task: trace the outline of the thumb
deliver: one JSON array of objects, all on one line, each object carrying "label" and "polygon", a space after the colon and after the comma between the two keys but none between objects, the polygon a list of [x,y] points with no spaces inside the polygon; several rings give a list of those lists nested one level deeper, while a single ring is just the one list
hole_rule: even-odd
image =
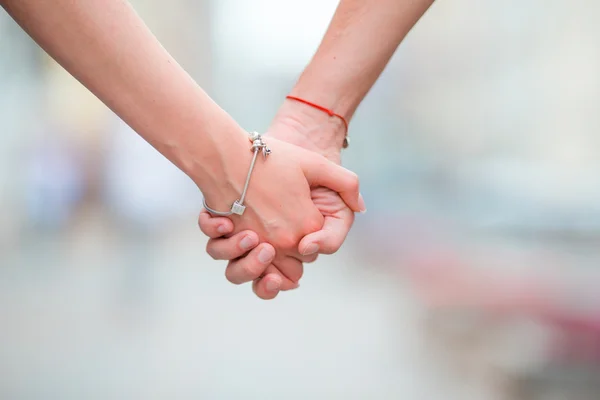
[{"label": "thumb", "polygon": [[338,193],[347,205],[355,212],[366,212],[366,207],[363,199],[359,192],[359,180],[356,174],[332,162],[321,156],[315,154],[307,157],[303,165],[304,174],[308,182],[311,187],[320,186],[326,187]]},{"label": "thumb", "polygon": [[298,246],[298,251],[303,255],[309,255],[317,253],[324,254],[332,254],[338,251],[344,242],[351,227],[354,221],[354,213],[348,212],[341,217],[331,216],[326,216],[324,220],[324,224],[321,230],[307,235],[301,240]]}]

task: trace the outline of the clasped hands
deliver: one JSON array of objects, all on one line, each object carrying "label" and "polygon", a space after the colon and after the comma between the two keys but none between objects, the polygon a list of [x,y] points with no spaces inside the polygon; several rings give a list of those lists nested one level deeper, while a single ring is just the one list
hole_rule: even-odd
[{"label": "clasped hands", "polygon": [[[296,289],[303,274],[303,263],[314,262],[319,254],[332,254],[341,247],[354,221],[354,213],[367,211],[359,190],[359,181],[356,175],[340,166],[340,153],[345,133],[343,125],[327,116],[307,110],[300,105],[284,103],[264,137],[272,152],[267,160],[260,159],[253,172],[246,202],[247,208],[243,216],[217,217],[202,209],[199,218],[199,227],[209,237],[207,252],[213,259],[229,261],[225,273],[227,280],[235,284],[251,282],[254,293],[262,299],[274,299],[280,291]],[[232,202],[239,193],[237,182],[242,183],[246,158],[238,157],[240,165],[229,172],[231,185],[237,187],[231,192],[220,190],[218,195],[204,193],[209,205],[217,204],[226,209],[226,199]],[[246,143],[247,159],[252,155]]]}]

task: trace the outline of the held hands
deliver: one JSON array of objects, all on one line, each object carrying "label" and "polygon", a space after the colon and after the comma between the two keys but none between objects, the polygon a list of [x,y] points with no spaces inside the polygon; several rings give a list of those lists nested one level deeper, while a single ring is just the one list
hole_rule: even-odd
[{"label": "held hands", "polygon": [[[204,209],[199,218],[199,224],[203,232],[212,238],[206,249],[213,258],[231,260],[226,270],[226,278],[235,285],[254,280],[253,289],[259,297],[267,299],[275,297],[280,290],[295,289],[303,271],[302,263],[315,261],[317,252],[330,253],[336,251],[341,245],[353,221],[353,212],[345,204],[360,212],[364,207],[358,191],[358,180],[355,174],[339,166],[316,153],[276,139],[271,134],[265,139],[272,152],[266,160],[260,158],[251,177],[246,203],[247,208],[243,216],[211,217]],[[206,193],[207,204],[218,209],[226,209],[223,196],[228,196],[226,201],[233,202],[239,193],[226,194],[228,190],[219,190],[218,196]],[[242,171],[230,174],[238,177],[238,182],[230,182],[231,187],[239,187],[240,178],[247,170],[251,154],[249,142],[246,146],[247,153],[244,161],[234,160],[235,169]]]},{"label": "held hands", "polygon": [[[279,231],[284,235],[283,246],[278,246],[276,242],[259,235],[249,220],[239,225],[237,216],[233,221],[224,217],[213,217],[204,210],[200,213],[199,224],[201,229],[210,239],[207,246],[207,252],[215,259],[229,260],[226,276],[230,282],[237,284],[253,281],[253,290],[258,297],[265,299],[272,299],[282,290],[289,290],[297,287],[297,282],[302,274],[302,262],[312,262],[317,258],[317,254],[332,254],[341,247],[353,223],[355,211],[364,211],[364,203],[361,198],[357,208],[353,202],[357,197],[347,199],[349,193],[357,194],[358,182],[355,175],[343,169],[344,172],[351,174],[353,182],[346,183],[351,192],[341,190],[347,185],[333,182],[325,176],[331,173],[327,167],[314,170],[321,177],[311,181],[314,185],[309,185],[311,204],[304,204],[305,211],[311,210],[310,227],[308,220],[295,223],[302,228],[292,235],[283,231],[281,225]],[[311,113],[311,110],[288,103],[283,106],[274,121],[266,138],[270,147],[272,142],[279,143],[275,138],[309,149],[311,152],[301,152],[304,156],[322,154],[339,165],[341,146],[345,132],[341,126],[317,113]],[[315,165],[307,159],[305,166],[326,165],[330,163],[321,164],[324,160],[320,156]],[[280,206],[291,211],[295,210],[279,202]],[[289,255],[283,258],[280,254],[282,250]],[[318,216],[313,216],[315,208],[318,212]],[[277,234],[270,236],[277,240]],[[256,185],[254,179],[250,186]],[[336,192],[340,191],[344,199]],[[349,208],[346,202],[354,207]]]}]

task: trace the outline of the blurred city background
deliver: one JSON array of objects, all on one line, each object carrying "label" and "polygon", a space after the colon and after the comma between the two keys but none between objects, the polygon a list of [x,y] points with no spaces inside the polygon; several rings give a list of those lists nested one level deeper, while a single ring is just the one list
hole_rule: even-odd
[{"label": "blurred city background", "polygon": [[[5,399],[478,399],[600,399],[600,194],[600,24],[600,2],[593,0],[447,0],[437,2],[409,35],[351,123],[352,146],[343,154],[344,163],[359,174],[369,212],[360,216],[343,250],[308,266],[300,288],[266,303],[254,297],[249,286],[233,287],[224,278],[224,264],[211,260],[204,252],[206,240],[195,225],[202,198],[192,183],[130,130],[41,51],[2,11],[0,22],[0,398]],[[318,44],[335,9],[337,1],[217,0],[134,0],[133,5],[162,42],[209,94],[247,129],[264,130]]]}]

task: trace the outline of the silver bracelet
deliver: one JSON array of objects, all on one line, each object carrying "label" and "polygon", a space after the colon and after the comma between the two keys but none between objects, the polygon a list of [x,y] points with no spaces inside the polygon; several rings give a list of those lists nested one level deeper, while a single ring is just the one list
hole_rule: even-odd
[{"label": "silver bracelet", "polygon": [[229,216],[233,214],[242,215],[245,210],[244,201],[249,184],[252,172],[254,168],[259,151],[261,151],[265,160],[271,151],[263,140],[262,135],[256,132],[251,132],[249,135],[249,139],[252,144],[251,149],[254,153],[252,159],[243,190],[240,198],[233,203],[230,211],[224,212],[215,210],[209,207],[206,203],[206,199],[203,198],[203,204],[205,209],[210,213],[217,216]]}]

